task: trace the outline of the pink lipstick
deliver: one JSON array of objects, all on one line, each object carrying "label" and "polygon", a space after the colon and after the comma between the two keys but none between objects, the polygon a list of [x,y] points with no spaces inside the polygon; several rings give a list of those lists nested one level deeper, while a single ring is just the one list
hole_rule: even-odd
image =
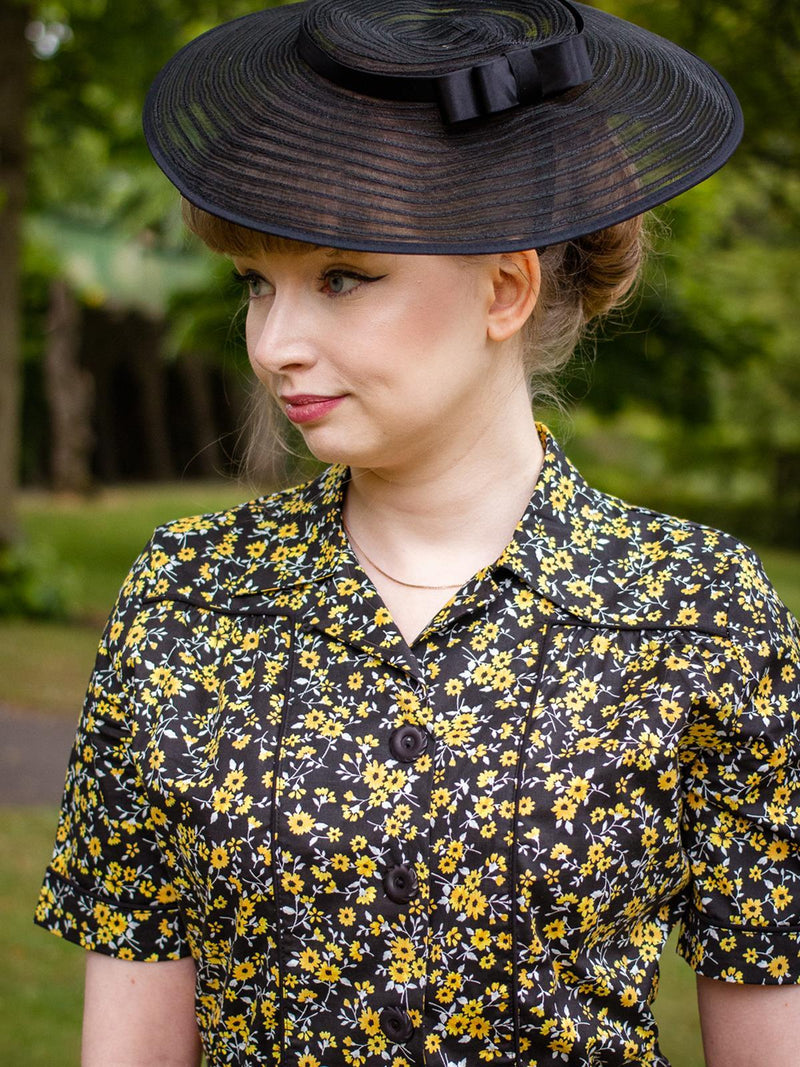
[{"label": "pink lipstick", "polygon": [[341,396],[321,396],[309,394],[299,394],[297,395],[285,396],[281,398],[287,416],[294,424],[302,424],[316,421],[322,418],[337,406],[345,398]]}]

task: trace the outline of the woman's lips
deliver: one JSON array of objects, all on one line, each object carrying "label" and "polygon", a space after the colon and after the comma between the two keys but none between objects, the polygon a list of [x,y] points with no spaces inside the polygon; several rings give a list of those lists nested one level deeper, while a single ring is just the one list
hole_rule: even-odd
[{"label": "woman's lips", "polygon": [[300,394],[296,395],[286,396],[281,397],[287,417],[295,424],[307,423],[319,420],[336,407],[345,398],[341,396],[323,396],[307,394]]}]

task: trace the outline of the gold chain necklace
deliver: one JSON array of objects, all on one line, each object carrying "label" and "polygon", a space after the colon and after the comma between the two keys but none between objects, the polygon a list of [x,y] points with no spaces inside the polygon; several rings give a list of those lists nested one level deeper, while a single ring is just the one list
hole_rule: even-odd
[{"label": "gold chain necklace", "polygon": [[358,554],[377,571],[382,575],[394,583],[407,588],[429,590],[448,590],[461,588],[464,582],[439,585],[431,585],[407,582],[397,578],[390,574],[371,559],[355,539],[342,516],[342,524],[347,537]]}]

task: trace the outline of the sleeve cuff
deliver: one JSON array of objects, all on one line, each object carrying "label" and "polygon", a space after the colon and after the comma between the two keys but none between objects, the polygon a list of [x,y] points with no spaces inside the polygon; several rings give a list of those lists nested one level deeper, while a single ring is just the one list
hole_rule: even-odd
[{"label": "sleeve cuff", "polygon": [[800,927],[772,927],[758,928],[715,925],[707,917],[691,908],[684,918],[677,950],[699,976],[736,983],[760,985],[800,983]]},{"label": "sleeve cuff", "polygon": [[143,961],[175,960],[191,954],[179,909],[174,905],[142,908],[111,901],[82,887],[50,868],[46,873],[34,917],[35,923],[52,933],[87,949],[123,959]]}]

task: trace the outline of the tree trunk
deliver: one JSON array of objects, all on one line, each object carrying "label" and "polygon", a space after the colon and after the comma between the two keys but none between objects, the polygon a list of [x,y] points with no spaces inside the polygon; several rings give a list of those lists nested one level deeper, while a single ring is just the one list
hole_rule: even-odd
[{"label": "tree trunk", "polygon": [[94,386],[91,374],[79,365],[81,318],[80,308],[63,279],[51,284],[48,320],[48,335],[44,363],[46,392],[50,414],[51,440],[51,480],[55,491],[86,493],[91,485],[91,452],[93,441],[91,420]]},{"label": "tree trunk", "polygon": [[783,544],[795,549],[800,545],[800,449],[785,448],[776,452],[775,463],[774,493],[779,524],[778,536],[773,536],[776,543]]},{"label": "tree trunk", "polygon": [[186,467],[191,476],[198,471],[207,477],[219,477],[223,466],[218,432],[214,415],[211,384],[208,369],[201,356],[191,353],[181,355],[177,363],[177,369],[185,398],[184,421],[188,423],[191,434],[190,446],[191,450]]},{"label": "tree trunk", "polygon": [[170,415],[167,402],[167,379],[162,352],[163,324],[136,313],[127,313],[125,320],[127,355],[130,361],[131,369],[138,383],[141,415],[140,428],[140,446],[146,465],[148,477],[165,482],[175,476],[168,426]]},{"label": "tree trunk", "polygon": [[26,180],[26,157],[25,128],[31,51],[24,32],[31,15],[27,5],[0,4],[0,546],[11,542],[16,534],[16,493],[18,481],[20,381],[20,232]]}]

